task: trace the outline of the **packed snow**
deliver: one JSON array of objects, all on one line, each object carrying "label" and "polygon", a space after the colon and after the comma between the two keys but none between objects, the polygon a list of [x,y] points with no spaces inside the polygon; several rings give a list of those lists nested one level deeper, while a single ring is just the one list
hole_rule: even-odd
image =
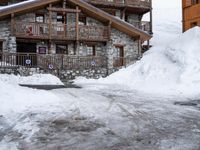
[{"label": "packed snow", "polygon": [[[179,0],[154,0],[154,11],[158,13],[154,21],[154,37],[151,42],[153,44],[153,48],[145,54],[143,58],[135,64],[119,71],[104,79],[94,80],[80,79],[75,81],[84,87],[80,89],[65,88],[47,91],[28,88],[19,86],[19,84],[29,84],[62,85],[62,83],[58,78],[51,75],[35,75],[28,77],[23,77],[11,75],[0,75],[0,150],[64,150],[68,149],[79,150],[92,150],[96,149],[101,150],[131,150],[135,149],[142,150],[199,150],[200,146],[200,101],[194,97],[189,99],[185,95],[198,93],[199,71],[198,60],[199,53],[197,47],[199,47],[199,28],[195,28],[181,35],[180,17],[181,12]],[[164,19],[159,22],[159,15],[170,20]],[[169,8],[172,15],[168,15],[166,8]],[[178,16],[176,16],[176,11],[180,11]],[[174,37],[177,37],[175,41]]]},{"label": "packed snow", "polygon": [[49,74],[34,74],[30,76],[19,76],[13,75],[1,74],[0,77],[0,81],[3,81],[5,83],[20,84],[31,85],[63,85],[62,81],[57,77],[53,75]]},{"label": "packed snow", "polygon": [[92,83],[117,84],[128,86],[133,89],[141,91],[150,93],[165,94],[182,94],[188,96],[200,94],[199,90],[200,86],[200,68],[199,64],[200,60],[200,53],[199,49],[200,45],[200,27],[196,27],[184,33],[177,38],[172,41],[168,46],[164,47],[155,46],[149,51],[145,53],[142,59],[135,64],[128,67],[129,68],[124,68],[108,77],[97,80],[77,79],[75,83]]},{"label": "packed snow", "polygon": [[[199,63],[200,53],[199,49],[200,45],[200,31],[199,27],[190,30],[182,34],[181,15],[181,1],[179,0],[173,1],[175,0],[164,1],[154,0],[153,3],[153,30],[154,34],[151,42],[152,48],[144,54],[142,59],[136,63],[115,73],[104,79],[94,80],[90,80],[83,78],[78,78],[75,82],[82,85],[95,83],[100,84],[117,84],[127,86],[132,89],[148,93],[171,95],[177,95],[192,96],[200,94],[198,90],[200,86],[199,82],[200,80],[200,70]],[[145,15],[143,20],[149,20],[149,15]]]}]

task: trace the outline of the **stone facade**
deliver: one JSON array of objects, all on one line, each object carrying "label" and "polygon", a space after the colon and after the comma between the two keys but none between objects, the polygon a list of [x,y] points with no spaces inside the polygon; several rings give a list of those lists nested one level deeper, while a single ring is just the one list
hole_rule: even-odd
[{"label": "stone facade", "polygon": [[[120,45],[123,46],[124,53],[124,57],[131,56],[139,56],[140,54],[141,48],[138,40],[135,39],[126,34],[119,31],[113,28],[111,30],[111,35],[110,39],[106,42],[96,42],[92,46],[95,46],[96,56],[100,56],[107,59],[107,64],[106,68],[93,68],[85,70],[63,70],[59,71],[59,77],[66,79],[73,79],[77,76],[84,76],[88,78],[95,78],[104,77],[116,70],[113,66],[113,58],[118,57],[116,45]],[[11,37],[11,25],[10,21],[0,21],[0,39],[4,39],[4,46],[3,51],[17,52],[16,41],[17,41],[16,37]],[[89,46],[87,42],[81,41],[76,45],[76,41],[67,41],[66,43],[60,40],[59,44],[68,44],[68,55],[88,56],[88,50],[91,46],[92,41]],[[39,69],[40,68],[35,68],[29,69],[21,67],[22,68],[9,69],[5,70],[5,69],[0,68],[0,73],[6,72],[7,73],[11,73],[24,75],[36,73],[44,73],[44,71]],[[36,40],[36,52],[38,53],[40,47],[46,47],[46,53],[52,54],[56,54],[56,43],[53,39],[50,44],[48,40]],[[15,19],[16,23],[21,23],[23,24],[36,22],[35,21],[36,16],[35,13],[28,13],[23,15],[17,16]],[[89,17],[86,17],[86,25],[97,26],[105,26],[101,22]],[[67,25],[75,25],[75,14],[71,13],[67,13]],[[133,23],[140,20],[140,16],[136,15],[129,15],[128,18],[128,22]],[[52,23],[57,23],[57,13],[52,13]],[[49,23],[49,18],[46,12],[45,17],[45,23]],[[45,12],[45,9],[40,11]]]},{"label": "stone facade", "polygon": [[140,28],[140,22],[142,18],[142,16],[141,15],[133,14],[129,14],[127,17],[127,22],[128,22],[134,26],[138,28]]},{"label": "stone facade", "polygon": [[124,50],[124,57],[131,56],[135,56],[140,55],[140,47],[138,42],[140,41],[136,40],[135,40],[129,36],[115,29],[112,29],[111,34],[111,39],[107,44],[105,48],[106,48],[106,55],[108,58],[108,67],[110,70],[113,66],[113,58],[116,57],[117,57],[117,53],[115,45],[119,45],[123,46]]},{"label": "stone facade", "polygon": [[0,21],[0,39],[3,40],[3,51],[14,52],[16,52],[16,38],[12,36],[11,35],[11,31],[10,22],[7,20],[3,21]]}]

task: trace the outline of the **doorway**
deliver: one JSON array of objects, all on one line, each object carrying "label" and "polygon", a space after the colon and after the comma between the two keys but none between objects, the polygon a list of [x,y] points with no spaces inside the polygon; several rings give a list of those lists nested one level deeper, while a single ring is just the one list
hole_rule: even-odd
[{"label": "doorway", "polygon": [[0,41],[0,61],[2,61],[2,57],[3,47],[3,41]]},{"label": "doorway", "polygon": [[28,66],[36,66],[37,64],[37,58],[36,51],[37,53],[36,43],[29,43],[17,42],[17,54],[18,52],[17,59],[17,65]]},{"label": "doorway", "polygon": [[125,62],[124,57],[124,46],[120,45],[116,45],[118,46],[115,46],[116,53],[116,57],[114,63],[114,67],[119,67],[124,66]]}]

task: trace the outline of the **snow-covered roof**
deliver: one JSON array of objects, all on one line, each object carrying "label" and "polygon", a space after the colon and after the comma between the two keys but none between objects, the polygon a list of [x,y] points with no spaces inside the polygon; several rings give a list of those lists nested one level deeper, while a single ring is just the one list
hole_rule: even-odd
[{"label": "snow-covered roof", "polygon": [[[143,41],[148,40],[151,38],[151,35],[139,29],[128,23],[127,23],[120,19],[118,19],[115,17],[96,7],[95,7],[88,3],[82,0],[68,0],[68,2],[76,5],[80,7],[87,15],[100,20],[101,21],[103,20],[107,22],[111,22],[111,26],[117,29],[122,32],[127,34],[133,37],[141,38]],[[11,5],[3,7],[0,10],[0,18],[8,16],[12,14],[27,12],[35,10],[35,9],[47,6],[49,4],[53,3],[60,2],[60,0],[30,0],[26,1]]]},{"label": "snow-covered roof", "polygon": [[17,3],[6,6],[0,6],[0,11],[3,10],[7,9],[11,9],[15,7],[19,7],[25,4],[31,4],[31,3],[39,0],[28,0],[26,1]]}]

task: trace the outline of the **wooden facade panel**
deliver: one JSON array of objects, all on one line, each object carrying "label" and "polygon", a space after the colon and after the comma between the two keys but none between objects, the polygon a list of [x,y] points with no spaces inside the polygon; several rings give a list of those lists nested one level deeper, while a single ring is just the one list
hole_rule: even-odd
[{"label": "wooden facade panel", "polygon": [[188,7],[192,5],[192,1],[190,0],[182,0],[183,6],[183,8]]},{"label": "wooden facade panel", "polygon": [[195,6],[189,7],[184,9],[184,16],[185,20],[189,20],[200,17],[200,4],[196,5],[193,5]]},{"label": "wooden facade panel", "polygon": [[196,18],[198,19],[195,19],[188,21],[185,22],[185,31],[195,26],[194,24],[198,25],[199,27],[200,25],[200,18]]},{"label": "wooden facade panel", "polygon": [[200,26],[200,1],[196,0],[182,0],[183,14],[183,31],[185,31],[195,26]]}]

